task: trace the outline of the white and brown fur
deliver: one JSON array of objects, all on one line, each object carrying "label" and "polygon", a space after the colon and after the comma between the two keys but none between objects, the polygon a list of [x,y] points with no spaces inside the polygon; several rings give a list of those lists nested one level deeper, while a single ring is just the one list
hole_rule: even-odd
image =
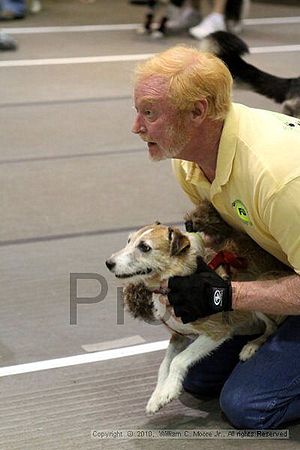
[{"label": "white and brown fur", "polygon": [[250,52],[246,43],[237,36],[227,32],[219,31],[211,34],[202,40],[200,46],[201,50],[208,51],[222,59],[230,71],[237,85],[241,87],[245,87],[266,97],[271,99],[277,103],[282,104],[282,112],[286,114],[300,119],[300,77],[285,78],[270,74],[246,62],[242,56]]},{"label": "white and brown fur", "polygon": [[[159,369],[157,385],[146,407],[146,412],[152,414],[171,401],[179,396],[182,390],[182,384],[189,368],[194,364],[212,352],[235,334],[248,334],[263,333],[260,337],[246,344],[240,354],[240,360],[248,360],[275,330],[284,317],[270,316],[257,312],[232,311],[228,313],[218,313],[184,325],[180,319],[175,317],[173,309],[169,304],[167,296],[152,292],[160,290],[162,283],[170,277],[190,275],[197,270],[197,257],[201,256],[207,264],[215,254],[221,250],[227,250],[247,259],[248,268],[237,272],[234,268],[231,272],[232,280],[254,280],[271,271],[276,271],[276,276],[289,273],[287,268],[263,250],[246,235],[235,231],[224,222],[209,202],[203,202],[196,211],[187,217],[187,228],[201,232],[182,232],[178,229],[157,223],[142,228],[131,235],[125,248],[112,255],[106,262],[108,269],[125,282],[124,301],[132,315],[146,320],[159,319],[168,327],[172,334],[165,357]],[[221,277],[228,277],[228,273],[221,266],[218,270]]]}]

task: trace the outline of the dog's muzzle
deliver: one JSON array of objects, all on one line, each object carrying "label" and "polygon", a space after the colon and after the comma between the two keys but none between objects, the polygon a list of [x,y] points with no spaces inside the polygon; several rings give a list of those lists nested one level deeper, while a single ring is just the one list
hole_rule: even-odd
[{"label": "dog's muzzle", "polygon": [[145,269],[147,270],[142,271],[138,271],[133,273],[129,273],[117,274],[115,271],[116,263],[110,259],[108,259],[105,263],[107,267],[111,272],[115,273],[115,276],[118,278],[129,278],[135,276],[142,275],[146,275],[152,272],[152,269],[150,268]]}]

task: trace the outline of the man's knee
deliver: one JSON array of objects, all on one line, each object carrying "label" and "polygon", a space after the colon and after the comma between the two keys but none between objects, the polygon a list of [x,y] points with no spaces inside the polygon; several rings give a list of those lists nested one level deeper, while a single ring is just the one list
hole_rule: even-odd
[{"label": "man's knee", "polygon": [[226,383],[220,395],[220,405],[221,409],[229,421],[234,427],[242,429],[254,429],[259,428],[258,424],[259,420],[255,411],[254,405],[251,405],[251,400],[249,397],[249,393],[244,390],[242,386],[231,389],[231,385],[227,386]]},{"label": "man's knee", "polygon": [[278,412],[275,407],[271,407],[273,402],[269,402],[261,396],[257,396],[253,391],[246,386],[241,385],[237,386],[231,386],[230,383],[226,383],[223,388],[220,395],[220,405],[221,409],[230,423],[236,428],[243,429],[268,429],[276,427],[277,414]]}]

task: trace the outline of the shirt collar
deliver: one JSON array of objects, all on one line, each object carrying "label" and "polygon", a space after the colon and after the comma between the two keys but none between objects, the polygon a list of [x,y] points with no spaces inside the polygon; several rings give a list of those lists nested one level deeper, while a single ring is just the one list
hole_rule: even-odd
[{"label": "shirt collar", "polygon": [[199,180],[200,179],[204,177],[204,175],[202,171],[197,164],[189,161],[181,160],[181,165],[184,170],[186,174],[186,181],[187,181],[193,184],[197,184]]}]

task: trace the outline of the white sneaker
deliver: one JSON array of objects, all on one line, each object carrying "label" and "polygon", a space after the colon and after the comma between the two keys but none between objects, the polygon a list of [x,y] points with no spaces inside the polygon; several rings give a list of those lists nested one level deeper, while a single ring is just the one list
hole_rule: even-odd
[{"label": "white sneaker", "polygon": [[225,31],[226,29],[225,20],[223,15],[218,13],[211,13],[198,25],[194,27],[189,29],[189,33],[195,38],[199,40],[203,39],[203,38],[212,33],[218,31]]},{"label": "white sneaker", "polygon": [[[167,25],[167,29],[171,31],[180,31],[187,30],[192,27],[196,25],[200,22],[201,18],[199,11],[190,6],[179,8],[176,15],[169,14],[167,9],[167,14],[169,18]],[[174,5],[169,5],[169,7],[173,6]]]}]

